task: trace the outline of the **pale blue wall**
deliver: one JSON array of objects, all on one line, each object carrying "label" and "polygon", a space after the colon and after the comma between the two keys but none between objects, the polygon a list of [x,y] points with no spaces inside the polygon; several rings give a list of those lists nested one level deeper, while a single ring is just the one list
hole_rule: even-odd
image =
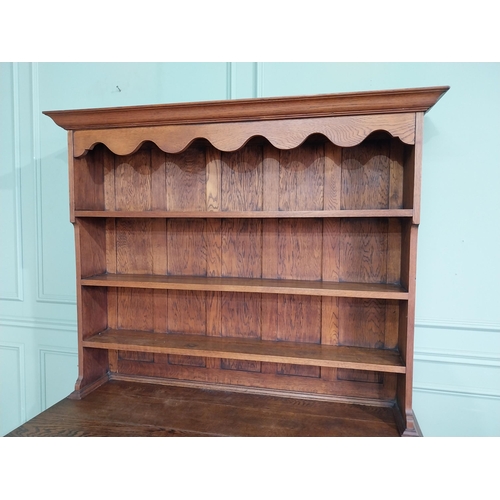
[{"label": "pale blue wall", "polygon": [[80,63],[0,64],[0,436],[69,394],[76,379],[76,323],[73,231],[69,222],[66,153],[66,133],[40,112],[44,110],[112,106],[263,96],[305,94],[440,85],[451,85],[451,89],[425,118],[421,226],[419,243],[414,395],[414,409],[425,436],[500,436],[500,266],[500,236],[497,225],[500,214],[500,151],[497,144],[500,136],[500,64],[374,63],[132,63],[128,64]]}]

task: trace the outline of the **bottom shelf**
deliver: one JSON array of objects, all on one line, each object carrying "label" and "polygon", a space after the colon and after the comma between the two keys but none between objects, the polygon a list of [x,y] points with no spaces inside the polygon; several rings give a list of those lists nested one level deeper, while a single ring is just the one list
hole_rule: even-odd
[{"label": "bottom shelf", "polygon": [[199,436],[297,437],[302,436],[330,437],[337,436],[370,437],[378,436],[383,437],[399,436],[394,409],[390,407],[373,406],[291,398],[194,388],[112,380],[98,388],[81,400],[64,399],[7,435],[11,437],[34,436],[91,436],[95,437],[116,436]]}]

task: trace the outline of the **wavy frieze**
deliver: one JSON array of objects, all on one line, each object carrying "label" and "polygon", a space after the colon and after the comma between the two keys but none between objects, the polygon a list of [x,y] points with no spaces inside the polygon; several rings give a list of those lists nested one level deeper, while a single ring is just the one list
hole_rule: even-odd
[{"label": "wavy frieze", "polygon": [[274,146],[279,149],[292,149],[300,145],[312,134],[322,134],[335,145],[342,147],[351,147],[360,143],[374,131],[385,131],[407,144],[414,144],[415,130],[415,115],[411,113],[400,114],[348,116],[304,119],[257,121],[242,122],[175,125],[168,125],[153,127],[142,127],[109,129],[79,130],[74,132],[74,157],[80,157],[99,143],[105,144],[115,155],[127,155],[136,151],[146,140],[156,144],[158,148],[167,153],[178,153],[184,151],[195,139],[206,139],[218,150],[226,152],[238,150],[252,138],[258,136],[264,137]]}]

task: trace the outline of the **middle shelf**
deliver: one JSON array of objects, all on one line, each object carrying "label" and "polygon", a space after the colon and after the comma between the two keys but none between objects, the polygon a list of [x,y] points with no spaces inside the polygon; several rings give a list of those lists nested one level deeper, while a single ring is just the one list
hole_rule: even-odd
[{"label": "middle shelf", "polygon": [[281,279],[221,277],[186,276],[128,274],[119,274],[105,273],[81,279],[81,284],[85,286],[113,287],[122,288],[138,288],[172,290],[210,291],[219,292],[236,292],[318,296],[407,300],[408,292],[401,285],[321,281]]},{"label": "middle shelf", "polygon": [[167,354],[197,356],[216,358],[226,358],[239,360],[286,363],[302,365],[384,372],[389,373],[405,373],[406,369],[399,353],[395,350],[326,345],[306,343],[264,341],[259,339],[248,339],[229,337],[217,337],[182,334],[170,334],[129,330],[108,329],[82,341],[82,345],[87,348]]}]

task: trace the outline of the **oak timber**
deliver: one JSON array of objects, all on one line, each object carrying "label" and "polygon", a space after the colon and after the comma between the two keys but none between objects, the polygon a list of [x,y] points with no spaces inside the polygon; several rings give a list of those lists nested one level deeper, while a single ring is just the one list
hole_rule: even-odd
[{"label": "oak timber", "polygon": [[274,294],[286,294],[316,296],[393,299],[408,299],[408,293],[400,285],[317,281],[303,280],[215,277],[139,275],[125,274],[112,274],[108,273],[82,278],[80,283],[85,286],[106,287],[135,288],[227,292],[244,292]]},{"label": "oak timber", "polygon": [[399,435],[393,408],[300,399],[222,391],[119,381],[110,381],[81,400],[65,399],[11,432],[8,437],[38,436],[43,437],[125,437],[221,437],[226,436],[255,437],[324,437],[345,436],[368,437],[373,436],[394,437]]},{"label": "oak timber", "polygon": [[[69,424],[50,423],[48,414],[39,416],[40,432],[90,435],[420,435],[412,407],[413,357],[417,234],[420,217],[420,189],[424,114],[439,100],[449,87],[425,88],[339,94],[45,112],[68,132],[71,220],[75,225],[78,317],[79,373],[72,398],[82,401],[57,405],[52,418],[64,418]],[[179,407],[180,412],[162,413],[168,406]],[[18,432],[35,432],[34,422]],[[100,419],[81,417],[87,410]],[[139,413],[127,411],[131,404]],[[325,407],[317,399],[329,400]]]},{"label": "oak timber", "polygon": [[345,346],[332,346],[317,344],[261,341],[257,339],[225,338],[196,335],[179,335],[150,332],[119,330],[107,330],[83,341],[83,347],[140,352],[145,352],[235,359],[317,366],[387,372],[388,373],[406,373],[398,352],[392,350],[370,349]]}]

